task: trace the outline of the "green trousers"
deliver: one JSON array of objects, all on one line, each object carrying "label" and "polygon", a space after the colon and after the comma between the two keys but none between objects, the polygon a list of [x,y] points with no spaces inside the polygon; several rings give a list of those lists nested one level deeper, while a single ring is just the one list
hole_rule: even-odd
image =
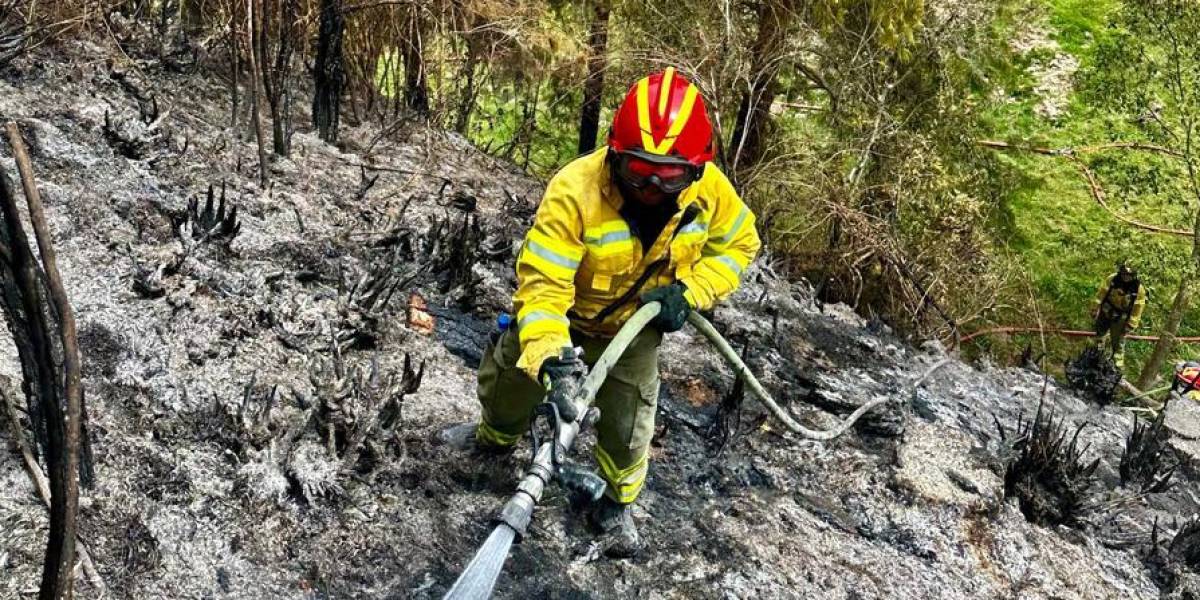
[{"label": "green trousers", "polygon": [[1095,323],[1095,330],[1096,336],[1095,341],[1097,348],[1103,348],[1105,335],[1108,336],[1114,362],[1118,368],[1124,368],[1124,339],[1128,329],[1128,320],[1122,316],[1112,316],[1102,312]]},{"label": "green trousers", "polygon": [[[649,326],[637,336],[609,372],[593,403],[602,413],[596,425],[597,439],[595,454],[602,475],[608,484],[606,494],[615,501],[628,504],[635,500],[644,483],[648,467],[648,450],[653,433],[659,388],[658,351],[662,334]],[[516,330],[509,329],[485,349],[478,373],[477,393],[482,409],[482,418],[476,435],[479,443],[504,446],[515,444],[527,432],[534,407],[543,400],[545,389],[515,365],[520,355],[520,345]],[[590,368],[604,351],[611,339],[591,337],[572,331],[572,343],[584,349],[584,359]]]}]

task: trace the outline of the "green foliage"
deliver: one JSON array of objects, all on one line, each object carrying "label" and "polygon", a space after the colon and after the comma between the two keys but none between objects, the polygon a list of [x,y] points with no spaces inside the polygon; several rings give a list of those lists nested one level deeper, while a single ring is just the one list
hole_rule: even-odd
[{"label": "green foliage", "polygon": [[402,73],[403,69],[401,56],[398,50],[392,47],[385,47],[376,60],[375,72],[373,81],[377,92],[382,96],[389,99],[395,99],[403,93],[404,82]]},{"label": "green foliage", "polygon": [[923,26],[925,19],[925,0],[824,0],[810,4],[811,20],[822,32],[828,35],[840,30],[870,32],[880,46],[894,52],[907,59],[910,55],[909,49],[916,43],[916,36]]}]

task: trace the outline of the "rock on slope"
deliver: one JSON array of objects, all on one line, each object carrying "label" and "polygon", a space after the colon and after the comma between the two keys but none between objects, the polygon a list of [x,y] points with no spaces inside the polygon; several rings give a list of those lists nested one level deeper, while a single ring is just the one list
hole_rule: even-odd
[{"label": "rock on slope", "polygon": [[[438,429],[477,416],[472,377],[491,320],[512,290],[511,253],[535,207],[539,186],[453,137],[410,126],[404,141],[369,142],[379,130],[367,124],[346,132],[342,150],[298,132],[293,157],[274,162],[269,187],[257,186],[252,147],[243,130],[229,130],[224,86],[201,75],[166,72],[149,58],[124,69],[93,60],[109,50],[85,39],[17,61],[0,82],[0,114],[19,121],[30,139],[66,281],[80,324],[99,481],[83,503],[83,535],[113,598],[439,598],[486,535],[489,518],[512,489],[522,458],[486,463],[469,461],[432,442]],[[634,561],[603,559],[579,515],[556,490],[536,513],[531,533],[512,553],[498,587],[499,597],[1147,598],[1159,595],[1164,575],[1146,556],[1154,522],[1172,533],[1172,517],[1191,515],[1196,503],[1195,467],[1186,462],[1172,491],[1144,496],[1120,487],[1116,472],[1130,417],[1116,409],[1091,406],[1032,372],[950,362],[915,385],[944,355],[937,347],[913,348],[842,306],[816,307],[806,286],[785,283],[757,266],[741,291],[714,316],[780,400],[803,422],[822,427],[867,398],[889,397],[889,418],[875,417],[833,443],[807,442],[781,430],[752,402],[731,397],[732,375],[702,339],[688,332],[668,336],[664,350],[664,389],[650,475],[636,514],[649,547]],[[1003,498],[1003,443],[996,423],[1011,434],[1042,400],[1070,423],[1085,423],[1086,458],[1100,460],[1090,513],[1075,527],[1030,525],[1015,501]],[[14,455],[0,458],[0,598],[15,598],[37,584],[46,519]],[[176,225],[209,184],[223,185],[242,222],[236,238],[198,243]],[[399,392],[406,357],[425,368],[416,392]],[[10,342],[0,372],[14,379],[19,374]],[[365,443],[359,455],[346,456],[357,432]],[[150,96],[158,98],[160,115],[143,115]]]}]

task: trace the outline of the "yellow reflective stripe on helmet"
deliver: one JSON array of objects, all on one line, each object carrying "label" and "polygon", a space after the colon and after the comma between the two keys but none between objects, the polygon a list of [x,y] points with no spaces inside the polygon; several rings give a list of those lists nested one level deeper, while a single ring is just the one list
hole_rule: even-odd
[{"label": "yellow reflective stripe on helmet", "polygon": [[689,118],[698,96],[698,89],[693,85],[689,84],[685,94],[683,102],[678,113],[672,122],[666,135],[661,142],[652,148],[647,148],[648,151],[658,154],[665,155],[671,150],[676,139],[681,133]]},{"label": "yellow reflective stripe on helmet", "polygon": [[649,78],[642,78],[637,85],[637,93],[636,97],[637,105],[639,128],[641,132],[642,144],[643,148],[650,152],[656,145],[653,139],[649,107]]},{"label": "yellow reflective stripe on helmet", "polygon": [[672,81],[675,73],[674,67],[668,67],[665,71],[662,79],[658,101],[658,114],[665,119],[667,116],[668,103]]},{"label": "yellow reflective stripe on helmet", "polygon": [[485,445],[506,447],[516,444],[522,436],[522,434],[507,434],[496,429],[482,419],[476,430],[476,441]]},{"label": "yellow reflective stripe on helmet", "polygon": [[648,453],[645,453],[631,465],[623,469],[618,468],[610,456],[606,453],[601,445],[597,444],[595,448],[595,455],[603,477],[609,484],[607,491],[611,497],[619,503],[628,504],[634,502],[644,485],[648,470]]},{"label": "yellow reflective stripe on helmet", "polygon": [[666,135],[660,142],[656,143],[653,138],[650,115],[649,96],[649,78],[644,78],[637,83],[637,103],[639,126],[641,132],[643,149],[648,152],[663,155],[667,154],[673,146],[675,139],[679,136],[687,122],[693,109],[699,94],[698,88],[693,84],[689,84],[684,96],[682,104]]}]

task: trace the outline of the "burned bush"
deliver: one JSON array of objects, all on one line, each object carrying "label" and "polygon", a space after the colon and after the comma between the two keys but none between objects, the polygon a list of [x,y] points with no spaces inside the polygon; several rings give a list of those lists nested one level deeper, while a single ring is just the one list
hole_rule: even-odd
[{"label": "burned bush", "polygon": [[1102,406],[1111,403],[1114,399],[1116,390],[1123,377],[1122,372],[1102,349],[1089,345],[1075,358],[1067,362],[1065,366],[1065,376],[1072,387],[1083,392]]},{"label": "burned bush", "polygon": [[197,197],[190,200],[186,213],[175,222],[176,232],[182,240],[200,243],[211,241],[227,246],[240,231],[241,225],[237,218],[238,212],[237,206],[232,206],[227,212],[226,185],[222,182],[219,202],[214,210],[214,185],[208,186],[205,204],[201,211]]},{"label": "burned bush", "polygon": [[406,355],[402,374],[383,372],[374,360],[365,368],[359,364],[347,368],[335,343],[331,345],[332,358],[313,371],[311,379],[316,392],[314,399],[293,391],[293,406],[284,406],[279,401],[277,388],[261,389],[253,376],[237,409],[223,405],[225,431],[233,435],[227,441],[239,458],[238,478],[248,498],[263,502],[282,502],[289,498],[309,504],[324,496],[340,493],[344,477],[350,473],[370,474],[389,457],[404,457],[405,449],[399,433],[405,396],[417,391],[424,373],[424,363],[414,369],[411,358]]},{"label": "burned bush", "polygon": [[434,220],[425,239],[424,247],[425,255],[430,257],[430,272],[435,277],[438,292],[449,294],[462,308],[467,309],[473,306],[479,279],[473,269],[481,255],[481,247],[484,237],[477,215],[468,213],[456,222],[449,216]]},{"label": "burned bush", "polygon": [[[1011,440],[1004,476],[1005,498],[1016,497],[1022,512],[1030,522],[1042,525],[1077,524],[1084,511],[1085,502],[1095,480],[1094,474],[1100,459],[1085,464],[1081,458],[1087,448],[1078,448],[1079,436],[1086,424],[1080,424],[1067,442],[1069,432],[1064,419],[1056,420],[1053,412],[1044,411],[1044,403],[1040,400],[1036,414],[1031,421],[1018,420],[1015,438]],[[999,435],[1007,441],[1005,433],[1001,426]]]},{"label": "burned bush", "polygon": [[395,373],[381,373],[377,360],[372,360],[368,368],[357,366],[347,368],[336,349],[333,358],[312,375],[312,382],[316,390],[317,402],[315,417],[316,427],[328,453],[341,461],[343,470],[367,472],[392,450],[399,457],[404,449],[397,432],[400,427],[404,397],[418,390],[424,375],[424,362],[415,370],[410,356],[406,354],[402,372],[398,379]]},{"label": "burned bush", "polygon": [[349,348],[370,349],[375,347],[390,305],[397,292],[404,290],[418,282],[427,269],[427,265],[413,266],[406,261],[401,250],[397,247],[362,269],[353,263],[339,264],[338,277],[338,320],[335,333],[339,342]]},{"label": "burned bush", "polygon": [[1168,547],[1168,554],[1170,562],[1188,569],[1193,572],[1200,572],[1200,516],[1193,516],[1181,526],[1173,537]]},{"label": "burned bush", "polygon": [[1132,429],[1126,440],[1119,467],[1120,480],[1123,485],[1136,485],[1142,493],[1155,493],[1165,491],[1170,485],[1171,478],[1179,467],[1179,463],[1171,458],[1172,454],[1168,444],[1170,433],[1164,426],[1166,411],[1162,410],[1152,423],[1148,424],[1135,416]]},{"label": "burned bush", "polygon": [[1168,539],[1161,535],[1162,529],[1156,519],[1150,538],[1148,551],[1141,558],[1148,569],[1155,582],[1163,592],[1162,598],[1193,598],[1200,597],[1200,516],[1194,515],[1176,528],[1175,534]]}]

